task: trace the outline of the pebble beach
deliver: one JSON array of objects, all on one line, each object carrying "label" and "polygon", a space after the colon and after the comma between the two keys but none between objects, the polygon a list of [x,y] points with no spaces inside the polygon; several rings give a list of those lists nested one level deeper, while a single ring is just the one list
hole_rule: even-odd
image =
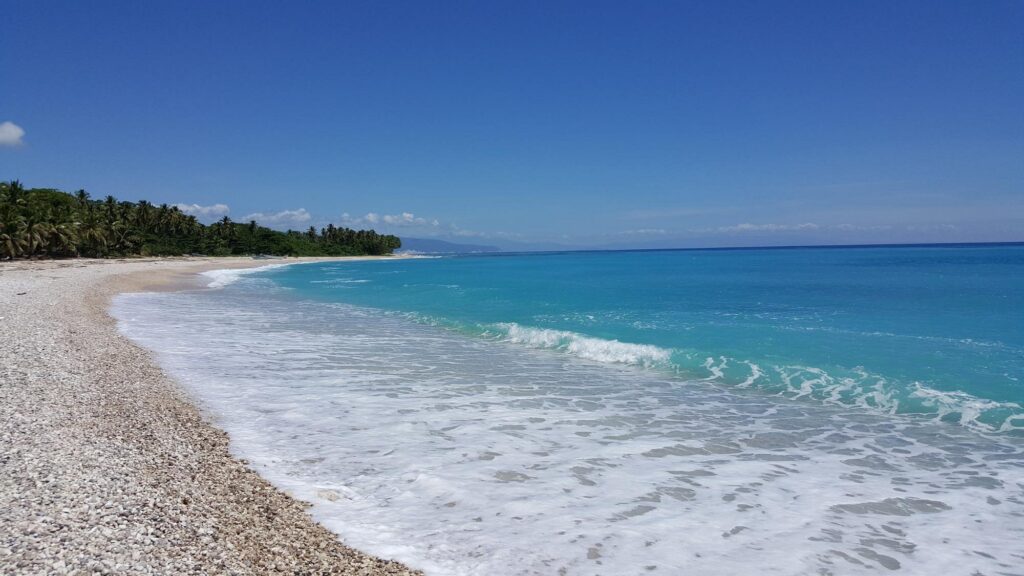
[{"label": "pebble beach", "polygon": [[149,353],[124,338],[107,312],[111,296],[122,292],[190,287],[197,272],[210,269],[260,266],[269,262],[246,258],[184,259],[78,260],[0,263],[0,574],[321,574],[392,575],[419,574],[398,563],[370,556],[348,547],[306,514],[307,505],[274,488],[229,452],[229,439],[151,359]]}]

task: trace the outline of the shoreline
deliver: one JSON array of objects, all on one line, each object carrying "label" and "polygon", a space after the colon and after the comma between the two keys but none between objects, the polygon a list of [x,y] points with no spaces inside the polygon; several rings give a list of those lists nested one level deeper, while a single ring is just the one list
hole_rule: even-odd
[{"label": "shoreline", "polygon": [[251,573],[397,575],[420,573],[393,561],[383,560],[352,549],[307,514],[308,504],[286,495],[230,454],[228,435],[211,423],[185,391],[159,368],[149,353],[122,336],[108,311],[111,298],[118,293],[203,288],[196,275],[208,270],[384,257],[292,258],[271,261],[229,257],[102,260],[49,260],[0,263],[0,501],[0,572],[35,573]]}]

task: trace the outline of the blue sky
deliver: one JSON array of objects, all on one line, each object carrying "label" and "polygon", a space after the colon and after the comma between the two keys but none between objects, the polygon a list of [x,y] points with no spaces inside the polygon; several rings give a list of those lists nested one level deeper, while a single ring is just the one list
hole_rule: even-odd
[{"label": "blue sky", "polygon": [[269,225],[302,228],[331,222],[418,236],[509,246],[663,247],[830,243],[1024,240],[1024,1],[552,2],[71,2],[0,0],[5,19],[0,44],[0,179],[119,197],[189,205],[205,217],[255,218]]}]

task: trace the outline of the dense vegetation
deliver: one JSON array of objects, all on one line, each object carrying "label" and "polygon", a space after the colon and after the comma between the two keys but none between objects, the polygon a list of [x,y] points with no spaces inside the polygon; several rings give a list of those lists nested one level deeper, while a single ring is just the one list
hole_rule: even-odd
[{"label": "dense vegetation", "polygon": [[227,217],[211,225],[205,225],[173,206],[119,201],[111,196],[95,201],[83,189],[72,195],[55,189],[25,189],[18,181],[0,182],[0,259],[74,257],[165,256],[195,254],[210,255],[232,255],[255,254],[306,256],[387,255],[401,246],[399,238],[392,235],[382,235],[370,230],[357,231],[330,225],[318,231],[313,227],[303,232],[289,230],[283,232],[260,226],[255,222],[234,223]]}]

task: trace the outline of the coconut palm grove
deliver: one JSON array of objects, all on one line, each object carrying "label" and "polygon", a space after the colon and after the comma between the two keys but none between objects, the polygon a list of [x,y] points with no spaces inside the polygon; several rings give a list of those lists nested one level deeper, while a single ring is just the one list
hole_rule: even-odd
[{"label": "coconut palm grove", "polygon": [[328,225],[318,231],[314,226],[305,231],[280,231],[261,226],[256,222],[236,223],[226,216],[216,223],[205,225],[176,207],[165,204],[157,206],[145,201],[127,202],[108,196],[101,200],[93,199],[84,189],[71,194],[56,189],[42,188],[27,189],[18,181],[0,182],[0,259],[41,258],[205,255],[216,256],[259,254],[287,256],[388,255],[402,245],[398,236],[379,234],[372,230],[356,230]]}]

